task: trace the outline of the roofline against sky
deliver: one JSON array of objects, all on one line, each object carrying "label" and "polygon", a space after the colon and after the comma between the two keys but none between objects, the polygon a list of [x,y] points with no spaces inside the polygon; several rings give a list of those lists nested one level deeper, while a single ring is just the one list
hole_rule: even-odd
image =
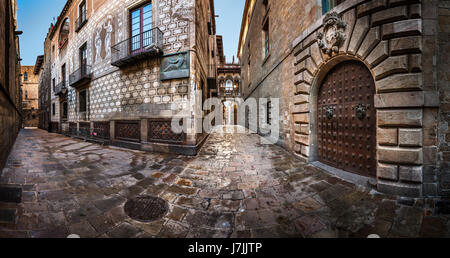
[{"label": "roofline against sky", "polygon": [[244,30],[247,24],[247,18],[246,20],[247,14],[248,16],[250,2],[255,0],[246,0],[244,8],[244,10],[241,25],[240,35],[238,47],[237,54],[238,59],[240,59],[241,55],[241,48],[243,47],[242,45],[244,44],[243,40],[245,40]]}]

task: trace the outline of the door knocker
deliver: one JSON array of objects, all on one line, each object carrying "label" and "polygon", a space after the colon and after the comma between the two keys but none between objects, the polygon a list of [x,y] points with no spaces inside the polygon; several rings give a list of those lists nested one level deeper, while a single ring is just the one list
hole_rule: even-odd
[{"label": "door knocker", "polygon": [[334,111],[333,106],[330,106],[326,107],[326,117],[329,121],[330,120],[334,117]]},{"label": "door knocker", "polygon": [[363,104],[358,104],[355,108],[356,117],[360,120],[362,120],[366,117],[367,109],[365,105]]}]

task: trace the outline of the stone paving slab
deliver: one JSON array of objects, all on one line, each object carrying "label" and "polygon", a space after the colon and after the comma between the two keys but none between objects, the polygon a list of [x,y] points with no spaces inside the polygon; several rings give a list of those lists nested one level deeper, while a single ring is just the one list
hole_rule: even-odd
[{"label": "stone paving slab", "polygon": [[[407,202],[343,181],[299,160],[278,146],[261,144],[260,137],[254,134],[222,134],[218,131],[212,134],[196,158],[169,154],[150,153],[97,145],[38,130],[22,130],[5,167],[0,176],[0,185],[23,188],[21,204],[0,203],[0,210],[16,210],[16,223],[0,223],[0,237],[61,238],[75,233],[85,238],[156,238],[219,238],[310,237],[314,238],[347,237],[363,238],[376,233],[382,237],[449,237],[450,217],[434,215],[421,200]],[[134,221],[125,214],[124,207],[127,200],[143,194],[156,196],[168,201],[169,211],[162,219],[147,223]]]}]

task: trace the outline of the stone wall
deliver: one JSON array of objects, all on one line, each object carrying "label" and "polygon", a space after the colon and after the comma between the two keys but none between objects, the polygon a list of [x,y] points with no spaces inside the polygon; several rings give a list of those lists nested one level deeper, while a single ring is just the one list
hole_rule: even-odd
[{"label": "stone wall", "polygon": [[[288,12],[275,12],[271,4],[268,17],[272,20],[271,27],[278,23],[283,24],[281,28],[271,29],[271,45],[285,53],[281,62],[275,62],[276,66],[265,71],[264,61],[270,63],[271,55],[267,60],[261,59],[262,44],[257,41],[262,34],[259,28],[266,16],[263,12],[262,1],[256,1],[255,10],[251,20],[248,34],[241,57],[244,92],[250,97],[281,97],[281,113],[284,125],[281,143],[302,159],[312,162],[317,160],[318,153],[317,138],[317,99],[320,86],[327,73],[338,64],[344,61],[351,60],[362,63],[371,71],[376,86],[375,105],[377,117],[377,189],[382,192],[397,195],[415,197],[433,197],[448,194],[448,116],[446,112],[448,76],[444,75],[447,71],[448,34],[448,7],[445,1],[346,0],[328,13],[335,13],[347,25],[342,28],[344,39],[334,50],[330,44],[330,52],[324,53],[328,46],[318,40],[328,36],[323,24],[326,16],[317,15],[314,5],[317,1],[302,3],[302,8],[295,6],[295,1],[287,1]],[[278,14],[287,20],[288,14],[303,18],[306,12],[312,15],[309,24],[297,23],[289,26],[272,17]],[[292,39],[292,44],[287,45],[284,39]]]},{"label": "stone wall", "polygon": [[[67,96],[56,96],[52,88],[51,94],[52,102],[55,106],[55,114],[51,116],[51,121],[59,124],[61,130],[68,129],[70,123],[81,123],[110,122],[111,134],[114,130],[114,121],[141,121],[141,143],[148,143],[146,120],[157,118],[170,118],[188,107],[188,101],[195,101],[195,91],[200,89],[201,81],[206,82],[208,71],[210,54],[207,52],[212,48],[207,26],[208,22],[207,18],[214,19],[211,15],[212,5],[210,0],[195,1],[191,0],[162,0],[152,1],[153,21],[153,27],[160,29],[163,35],[162,51],[165,55],[182,52],[187,52],[190,60],[190,74],[187,78],[164,80],[160,78],[161,57],[155,57],[141,60],[120,68],[111,65],[111,46],[129,40],[129,20],[130,10],[149,1],[139,0],[121,0],[87,1],[88,22],[77,32],[74,31],[74,21],[78,16],[79,0],[69,1],[60,18],[61,22],[68,17],[71,26],[68,43],[64,48],[58,49],[58,36],[61,29],[60,23],[53,29],[48,38],[53,48],[51,55],[51,79],[56,78],[56,84],[61,83],[61,66],[65,63],[67,68],[66,85],[69,85],[69,75],[79,68],[79,48],[85,44],[87,48],[87,64],[92,67],[92,77],[89,83],[77,88],[69,87]],[[79,114],[79,94],[81,90],[87,90],[88,100],[88,108],[86,116]],[[186,144],[197,145],[196,132],[192,129],[188,132]],[[68,121],[61,121],[62,104],[64,100],[68,100]],[[196,14],[202,14],[196,22]]]},{"label": "stone wall", "polygon": [[[21,69],[22,97],[22,101],[23,127],[38,127],[39,122],[38,107],[38,95],[39,75],[34,75],[34,66],[22,66]],[[25,81],[25,77],[27,77],[27,81]]]},{"label": "stone wall", "polygon": [[437,25],[438,54],[437,56],[437,83],[440,94],[440,110],[438,116],[438,142],[437,157],[439,166],[438,175],[438,194],[449,199],[450,195],[450,113],[450,83],[449,85],[450,72],[450,1],[438,1],[440,2],[434,6],[430,6],[430,18],[434,18],[432,14],[437,14],[437,20],[433,19],[429,22]]},{"label": "stone wall", "polygon": [[[310,0],[308,1],[283,1],[282,5],[275,1],[268,1],[269,5],[269,10],[266,15],[266,11],[263,1],[256,1],[255,6],[250,19],[250,23],[246,40],[243,44],[243,50],[240,57],[241,67],[242,91],[244,98],[252,97],[258,100],[260,98],[280,98],[280,139],[279,144],[292,151],[294,147],[293,142],[294,136],[292,128],[293,124],[289,110],[290,98],[291,94],[294,90],[294,79],[292,75],[294,72],[292,65],[293,61],[291,42],[316,20],[320,17],[321,10],[317,1]],[[264,44],[262,31],[264,23],[267,18],[269,22],[270,46],[270,55],[266,58],[264,55]]]},{"label": "stone wall", "polygon": [[3,35],[0,38],[0,172],[4,166],[10,151],[14,143],[21,126],[21,116],[20,112],[21,106],[20,81],[19,79],[20,69],[20,64],[18,60],[18,38],[14,33],[16,29],[15,13],[16,7],[15,1],[0,1],[0,35]]}]

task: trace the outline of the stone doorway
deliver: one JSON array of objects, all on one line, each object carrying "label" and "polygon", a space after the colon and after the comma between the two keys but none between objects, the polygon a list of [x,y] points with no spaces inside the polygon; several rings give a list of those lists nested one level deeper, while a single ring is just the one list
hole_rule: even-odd
[{"label": "stone doorway", "polygon": [[376,110],[374,106],[374,96],[376,92],[375,83],[370,72],[365,65],[357,61],[345,61],[337,65],[327,73],[319,89],[317,105],[317,122],[318,160],[323,163],[349,172],[368,177],[376,178]]}]

